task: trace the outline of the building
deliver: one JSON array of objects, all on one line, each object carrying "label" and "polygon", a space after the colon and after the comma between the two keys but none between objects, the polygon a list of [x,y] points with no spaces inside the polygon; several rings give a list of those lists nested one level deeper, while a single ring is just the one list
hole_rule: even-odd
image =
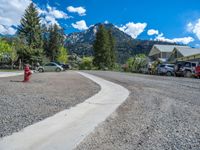
[{"label": "building", "polygon": [[173,63],[177,61],[200,61],[200,50],[199,48],[183,47],[175,47],[172,52],[168,60],[168,61]]},{"label": "building", "polygon": [[191,48],[187,46],[170,45],[159,45],[155,44],[150,51],[149,56],[150,60],[153,61],[159,60],[163,62],[166,62],[169,58],[171,56],[172,52],[176,46],[176,48]]}]

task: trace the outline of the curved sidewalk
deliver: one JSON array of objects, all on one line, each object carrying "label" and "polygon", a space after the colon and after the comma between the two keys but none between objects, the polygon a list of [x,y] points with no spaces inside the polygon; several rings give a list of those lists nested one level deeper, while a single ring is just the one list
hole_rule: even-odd
[{"label": "curved sidewalk", "polygon": [[23,72],[0,72],[0,78],[3,77],[9,77],[14,76],[23,75]]},{"label": "curved sidewalk", "polygon": [[61,112],[56,114],[55,115],[35,124],[32,125],[25,128],[21,131],[13,134],[13,135],[5,137],[0,140],[0,149],[3,150],[47,150],[69,150],[75,148],[88,134],[92,132],[97,125],[105,120],[111,113],[115,111],[117,107],[125,101],[129,94],[129,91],[123,87],[119,85],[95,76],[86,73],[78,72],[82,75],[92,80],[101,86],[101,90],[95,95],[88,99],[82,103],[70,109]]}]

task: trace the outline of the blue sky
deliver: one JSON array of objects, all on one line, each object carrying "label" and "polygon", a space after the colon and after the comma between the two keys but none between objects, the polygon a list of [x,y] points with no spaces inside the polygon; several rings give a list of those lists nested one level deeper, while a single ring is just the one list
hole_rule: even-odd
[{"label": "blue sky", "polygon": [[[199,47],[200,45],[200,0],[166,0],[168,1],[160,0],[32,0],[37,6],[40,12],[44,16],[48,16],[42,21],[45,23],[56,23],[65,28],[65,32],[67,33],[83,31],[90,27],[90,26],[100,22],[107,22],[112,23],[121,30],[135,38],[143,39],[162,40],[174,42],[174,41]],[[4,33],[14,33],[12,27],[18,25],[17,20],[12,24],[11,22],[7,23],[2,23],[5,19],[9,19],[9,13],[7,18],[5,18],[5,13],[3,14],[0,10],[0,32],[4,30]],[[26,5],[30,3],[30,0],[12,0],[12,2],[5,2],[5,0],[0,0],[0,9],[4,8],[17,3],[18,8]],[[20,11],[22,14],[22,10],[16,9],[13,11]],[[4,5],[1,3],[7,3]]]}]

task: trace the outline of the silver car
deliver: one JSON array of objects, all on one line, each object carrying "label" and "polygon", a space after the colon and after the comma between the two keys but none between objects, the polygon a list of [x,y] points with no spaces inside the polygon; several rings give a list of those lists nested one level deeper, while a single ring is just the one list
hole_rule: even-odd
[{"label": "silver car", "polygon": [[165,75],[170,76],[174,76],[174,64],[160,64],[159,66],[158,64],[157,71],[158,75]]},{"label": "silver car", "polygon": [[53,62],[49,62],[51,63],[48,63],[43,66],[39,66],[37,70],[40,72],[55,72],[53,71],[59,72],[63,71],[63,68],[59,65]]}]

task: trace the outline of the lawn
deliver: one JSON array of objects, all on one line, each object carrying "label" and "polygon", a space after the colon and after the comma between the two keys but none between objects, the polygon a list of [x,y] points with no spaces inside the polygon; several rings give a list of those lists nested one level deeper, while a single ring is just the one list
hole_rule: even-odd
[{"label": "lawn", "polygon": [[22,70],[10,69],[0,69],[0,72],[15,72],[20,71]]}]

